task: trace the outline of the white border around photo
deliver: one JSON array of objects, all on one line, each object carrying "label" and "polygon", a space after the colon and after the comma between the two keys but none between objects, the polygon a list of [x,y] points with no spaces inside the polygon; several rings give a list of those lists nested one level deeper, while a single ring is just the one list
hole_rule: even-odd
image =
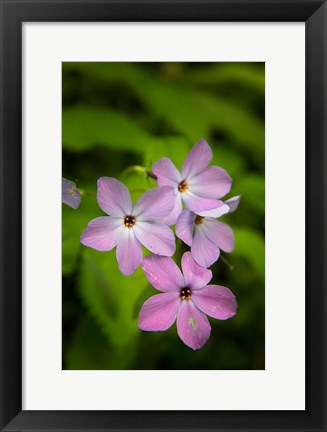
[{"label": "white border around photo", "polygon": [[[25,23],[23,27],[23,402],[23,410],[305,410],[305,83],[305,23],[35,23]],[[65,61],[177,61],[218,62],[266,62],[266,327],[266,369],[262,371],[249,370],[199,371],[62,371],[61,324],[61,100],[61,64]]]}]

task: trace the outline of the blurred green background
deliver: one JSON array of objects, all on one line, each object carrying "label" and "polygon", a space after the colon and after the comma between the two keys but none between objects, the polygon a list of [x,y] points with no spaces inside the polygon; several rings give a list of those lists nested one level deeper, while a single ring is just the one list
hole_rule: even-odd
[{"label": "blurred green background", "polygon": [[[85,190],[80,207],[76,210],[62,205],[62,313],[63,369],[265,369],[265,278],[264,237],[265,195],[264,175],[265,163],[264,126],[265,110],[265,74],[264,63],[86,63],[62,63],[62,153],[63,177],[76,182],[78,188]],[[141,269],[129,277],[123,276],[118,269],[114,250],[109,252],[97,252],[80,244],[80,235],[90,220],[103,214],[96,202],[96,180],[103,175],[121,179],[133,192],[131,198],[136,199],[144,189],[156,186],[156,182],[134,172],[122,174],[131,165],[142,165],[148,168],[159,158],[167,156],[180,168],[189,150],[202,136],[208,141],[214,152],[213,164],[221,166],[233,176],[233,187],[228,197],[241,194],[242,198],[239,210],[220,219],[233,227],[236,240],[235,250],[230,254],[224,254],[233,267],[232,271],[221,259],[212,266],[214,276],[212,282],[229,287],[238,299],[238,311],[235,317],[226,321],[210,319],[212,330],[210,339],[201,350],[193,351],[184,345],[178,337],[175,324],[167,332],[143,332],[137,328],[138,313],[143,302],[157,291],[149,285]],[[178,251],[174,257],[177,263],[186,247],[178,240]]]}]

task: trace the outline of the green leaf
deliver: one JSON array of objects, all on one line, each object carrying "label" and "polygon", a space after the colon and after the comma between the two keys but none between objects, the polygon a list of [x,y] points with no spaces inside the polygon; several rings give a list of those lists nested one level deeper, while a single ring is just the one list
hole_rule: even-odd
[{"label": "green leaf", "polygon": [[192,85],[199,85],[207,87],[218,86],[223,86],[230,83],[236,83],[237,85],[241,85],[264,94],[265,88],[265,76],[263,68],[254,67],[252,64],[240,63],[207,63],[202,67],[186,71],[183,75],[183,80]]},{"label": "green leaf", "polygon": [[265,276],[265,244],[263,236],[254,230],[246,228],[234,228],[235,242],[235,248],[233,252],[237,255],[244,257],[251,266],[261,280],[264,280]]},{"label": "green leaf", "polygon": [[63,62],[62,67],[63,75],[72,72],[76,72],[81,73],[88,77],[88,83],[97,84],[103,86],[113,82],[119,81],[131,83],[135,83],[139,81],[139,68],[132,63],[108,62]]},{"label": "green leaf", "polygon": [[93,370],[126,369],[130,368],[135,356],[135,352],[137,347],[136,340],[131,343],[128,347],[120,350],[112,346],[101,330],[101,329],[90,316],[84,316],[75,333],[73,338],[66,351],[64,369],[73,370]]},{"label": "green leaf", "polygon": [[133,121],[123,114],[116,111],[106,108],[78,105],[63,109],[63,147],[72,151],[83,151],[98,145],[106,146],[113,149],[126,150],[136,153],[142,153],[144,150],[144,146],[148,145],[151,137],[146,133]]},{"label": "green leaf", "polygon": [[120,273],[116,259],[115,250],[108,252],[100,252],[84,247],[82,254],[82,263],[79,276],[79,286],[81,295],[84,302],[107,336],[111,344],[119,350],[129,345],[139,332],[137,325],[137,318],[134,314],[134,306],[138,298],[148,283],[143,272],[139,267],[133,275],[127,277]]},{"label": "green leaf", "polygon": [[264,157],[264,124],[252,112],[235,101],[216,96],[212,92],[188,86],[182,82],[176,83],[149,73],[130,63],[109,63],[100,65],[96,63],[79,63],[74,65],[67,65],[68,68],[76,68],[81,73],[93,80],[98,79],[98,85],[103,87],[117,83],[121,83],[130,88],[132,94],[138,97],[142,104],[146,106],[153,122],[157,119],[164,119],[176,134],[178,133],[187,138],[193,146],[202,136],[209,139],[214,131],[224,134],[229,140],[233,141],[238,148],[246,150],[260,167]]},{"label": "green leaf", "polygon": [[62,274],[66,276],[73,272],[77,263],[78,256],[80,249],[80,240],[81,230],[80,223],[76,223],[76,220],[80,221],[80,218],[76,210],[69,207],[63,204],[62,209],[62,221],[63,219],[62,228]]},{"label": "green leaf", "polygon": [[190,148],[190,144],[185,138],[178,136],[169,136],[159,137],[153,136],[141,127],[134,121],[118,111],[109,109],[82,105],[79,105],[63,109],[63,147],[68,150],[73,151],[84,151],[99,145],[115,150],[125,150],[139,154],[144,154],[144,163],[146,167],[150,168],[155,161],[162,157],[169,157],[173,159],[176,164],[181,164]]},{"label": "green leaf", "polygon": [[217,97],[206,91],[191,89],[181,85],[176,86],[167,81],[145,77],[142,86],[133,87],[134,90],[151,111],[159,116],[161,116],[173,126],[176,131],[189,138],[193,145],[202,137],[207,137],[211,136],[211,131],[216,130],[225,134],[225,136],[232,140],[241,148],[245,149],[254,157],[256,161],[261,162],[264,151],[264,125],[250,111],[243,108],[229,100]]},{"label": "green leaf", "polygon": [[264,214],[265,208],[265,181],[263,176],[251,174],[250,175],[242,176],[237,182],[234,189],[235,194],[241,194],[242,198],[242,208],[251,208],[255,210],[260,214]]},{"label": "green leaf", "polygon": [[171,137],[167,137],[159,138],[153,144],[148,146],[144,155],[144,160],[145,166],[150,167],[158,160],[164,157],[167,157],[171,159],[178,169],[181,169],[184,160],[192,146],[191,141],[181,136]]},{"label": "green leaf", "polygon": [[[213,152],[213,157],[212,161],[210,165],[216,165],[221,167],[227,171],[233,178],[240,178],[245,168],[246,162],[239,152],[225,142],[221,142],[212,141],[210,144],[212,148]],[[235,195],[234,186],[233,188],[232,194]]]},{"label": "green leaf", "polygon": [[76,267],[79,254],[81,248],[80,237],[82,233],[89,221],[101,213],[98,208],[95,195],[93,196],[82,196],[79,208],[75,210],[64,204],[62,206],[62,274],[66,276],[72,274]]},{"label": "green leaf", "polygon": [[149,189],[155,187],[156,187],[156,182],[152,179],[149,178],[144,175],[135,173],[131,173],[125,178],[122,181],[128,188],[131,194],[133,204],[135,204],[138,199]]}]

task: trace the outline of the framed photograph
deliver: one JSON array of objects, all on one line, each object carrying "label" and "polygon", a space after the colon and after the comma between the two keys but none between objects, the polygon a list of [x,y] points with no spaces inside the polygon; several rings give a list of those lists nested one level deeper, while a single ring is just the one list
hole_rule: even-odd
[{"label": "framed photograph", "polygon": [[0,372],[1,391],[0,428],[4,431],[52,430],[115,431],[225,431],[265,430],[326,431],[326,177],[326,2],[321,0],[189,1],[16,1],[1,0],[1,307]]}]

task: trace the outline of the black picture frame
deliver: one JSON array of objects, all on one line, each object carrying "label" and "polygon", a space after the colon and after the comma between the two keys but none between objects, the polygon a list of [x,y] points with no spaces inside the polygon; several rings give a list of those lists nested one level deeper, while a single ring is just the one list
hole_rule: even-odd
[{"label": "black picture frame", "polygon": [[[326,121],[327,84],[326,65],[327,4],[325,0],[182,0],[164,1],[56,0],[0,0],[1,10],[1,146],[0,167],[1,196],[0,227],[1,231],[0,266],[1,287],[0,308],[1,337],[0,342],[0,431],[80,431],[256,431],[327,431],[327,386],[326,325],[327,321],[326,286]],[[306,410],[300,411],[159,411],[133,411],[22,411],[22,169],[22,22],[31,22],[164,21],[181,21],[206,22],[210,21],[291,22],[305,22],[306,33],[306,209]],[[296,203],[291,202],[288,211],[292,211]]]}]

